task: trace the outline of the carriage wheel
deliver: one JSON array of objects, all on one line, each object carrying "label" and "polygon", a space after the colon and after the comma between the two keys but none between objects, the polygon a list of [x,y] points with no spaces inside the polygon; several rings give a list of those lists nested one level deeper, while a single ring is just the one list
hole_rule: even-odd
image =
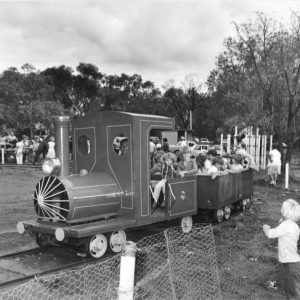
[{"label": "carriage wheel", "polygon": [[40,233],[35,233],[34,235],[36,244],[41,248],[43,248],[49,246],[51,241],[51,237],[48,235],[47,235]]},{"label": "carriage wheel", "polygon": [[192,229],[193,224],[193,220],[191,216],[186,216],[181,219],[181,227],[183,232],[185,233],[189,233]]},{"label": "carriage wheel", "polygon": [[214,214],[213,218],[215,222],[220,223],[223,221],[224,215],[224,210],[221,208],[214,210]]},{"label": "carriage wheel", "polygon": [[87,255],[87,256],[91,257],[98,258],[102,257],[105,253],[107,249],[108,244],[107,242],[107,238],[102,234],[97,234],[87,239],[85,246],[85,251]]},{"label": "carriage wheel", "polygon": [[110,247],[113,252],[117,253],[121,252],[126,242],[126,233],[122,230],[118,230],[120,231],[113,232],[110,237],[109,244],[110,242]]},{"label": "carriage wheel", "polygon": [[225,220],[229,220],[231,215],[231,207],[229,206],[225,206],[224,209],[224,216]]}]

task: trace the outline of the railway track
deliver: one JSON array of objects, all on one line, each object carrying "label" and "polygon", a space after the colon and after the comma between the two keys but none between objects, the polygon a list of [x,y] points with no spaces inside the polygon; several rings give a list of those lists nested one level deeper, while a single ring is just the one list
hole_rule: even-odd
[{"label": "railway track", "polygon": [[[0,257],[0,291],[6,288],[22,283],[26,282],[38,276],[42,276],[48,274],[70,269],[82,268],[84,266],[95,262],[95,258],[80,257],[76,251],[73,251],[67,248],[52,246],[46,249],[40,248],[36,248],[11,254],[8,254]],[[104,260],[110,257],[111,255],[104,257],[96,261]]]}]

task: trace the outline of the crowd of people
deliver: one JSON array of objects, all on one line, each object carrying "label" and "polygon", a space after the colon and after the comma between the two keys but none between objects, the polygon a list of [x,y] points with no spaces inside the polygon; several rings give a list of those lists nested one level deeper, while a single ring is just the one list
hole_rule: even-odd
[{"label": "crowd of people", "polygon": [[[28,136],[24,135],[19,139],[12,133],[11,133],[6,136],[2,136],[0,143],[2,148],[5,148],[6,152],[14,157],[17,164],[21,165],[25,162],[35,164],[41,160],[47,158],[47,157],[51,158],[55,158],[55,140],[54,136],[50,135],[45,137],[35,136],[30,139]],[[13,154],[10,152],[8,152],[8,149],[13,150]]]},{"label": "crowd of people", "polygon": [[196,152],[190,151],[188,146],[184,142],[184,137],[181,140],[183,146],[177,154],[170,152],[167,139],[163,139],[162,147],[156,147],[154,143],[150,141],[151,178],[161,179],[156,183],[152,196],[157,203],[161,192],[165,193],[165,184],[168,178],[181,177],[194,174],[209,175],[214,180],[218,175],[222,175],[240,172],[245,169],[249,168],[257,170],[257,167],[252,156],[246,151],[246,145],[242,142],[238,144],[234,152],[230,154],[219,155],[216,150],[210,150],[206,153],[197,154]]}]

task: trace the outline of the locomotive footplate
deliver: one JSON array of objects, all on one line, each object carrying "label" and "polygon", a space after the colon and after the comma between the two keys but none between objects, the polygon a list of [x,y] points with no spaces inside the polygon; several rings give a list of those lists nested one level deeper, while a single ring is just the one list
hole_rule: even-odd
[{"label": "locomotive footplate", "polygon": [[38,222],[34,220],[26,221],[22,223],[26,231],[31,232],[41,233],[49,235],[55,235],[56,229],[63,230],[65,237],[79,238],[77,239],[88,237],[97,234],[110,232],[133,227],[136,226],[136,220],[127,218],[110,218],[112,219],[98,221],[98,222],[78,224],[72,224],[72,226],[62,223],[54,223],[49,226],[49,223]]}]

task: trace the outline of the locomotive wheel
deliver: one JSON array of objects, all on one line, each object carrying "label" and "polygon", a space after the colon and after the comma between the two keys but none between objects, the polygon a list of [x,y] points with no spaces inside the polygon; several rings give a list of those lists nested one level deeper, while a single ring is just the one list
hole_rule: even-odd
[{"label": "locomotive wheel", "polygon": [[225,220],[229,220],[231,215],[231,207],[229,206],[225,206],[224,209],[224,216]]},{"label": "locomotive wheel", "polygon": [[40,233],[35,233],[35,241],[37,245],[41,248],[43,248],[49,246],[51,241],[51,237],[48,235],[47,235]]},{"label": "locomotive wheel", "polygon": [[87,255],[87,256],[91,257],[98,258],[102,257],[105,253],[107,249],[108,244],[107,242],[107,238],[102,234],[97,234],[87,239],[85,246],[85,251]]},{"label": "locomotive wheel", "polygon": [[112,232],[112,233],[110,237],[109,244],[110,242],[110,247],[113,252],[117,253],[121,252],[126,242],[126,233],[122,230],[118,230],[120,231]]},{"label": "locomotive wheel", "polygon": [[185,233],[189,233],[192,229],[193,224],[193,220],[191,216],[186,216],[181,219],[181,227],[183,232]]},{"label": "locomotive wheel", "polygon": [[214,221],[218,223],[221,223],[223,221],[224,215],[224,210],[221,208],[214,210],[213,217]]}]

